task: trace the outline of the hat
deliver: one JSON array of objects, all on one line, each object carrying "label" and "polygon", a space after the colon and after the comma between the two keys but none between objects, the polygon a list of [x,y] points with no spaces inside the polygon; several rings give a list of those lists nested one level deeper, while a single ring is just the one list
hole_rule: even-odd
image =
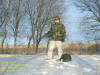
[{"label": "hat", "polygon": [[55,16],[55,20],[60,19],[60,17],[59,16]]}]

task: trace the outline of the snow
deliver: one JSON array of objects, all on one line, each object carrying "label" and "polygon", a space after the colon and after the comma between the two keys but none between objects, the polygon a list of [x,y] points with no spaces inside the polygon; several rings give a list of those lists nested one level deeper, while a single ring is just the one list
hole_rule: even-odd
[{"label": "snow", "polygon": [[[56,61],[56,56],[55,58],[51,60],[47,60],[47,55],[45,54],[37,54],[35,55],[0,55],[0,62],[13,62],[17,64],[20,64],[21,69],[22,70],[17,72],[15,71],[12,72],[8,71],[8,72],[6,71],[7,69],[4,71],[6,72],[4,72],[0,70],[0,75],[100,75],[100,55],[72,55],[72,61],[68,62],[64,62]],[[21,67],[21,65],[25,64],[24,65],[26,66]],[[16,66],[17,70],[19,67],[19,66]],[[1,67],[1,63],[0,65]]]},{"label": "snow", "polygon": [[14,55],[0,55],[0,58],[9,57],[16,56]]}]

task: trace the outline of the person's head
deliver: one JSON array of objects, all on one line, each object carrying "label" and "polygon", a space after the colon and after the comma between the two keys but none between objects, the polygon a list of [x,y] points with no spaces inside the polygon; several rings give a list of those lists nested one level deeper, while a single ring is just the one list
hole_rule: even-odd
[{"label": "person's head", "polygon": [[55,18],[55,23],[60,23],[60,18],[61,17],[57,16]]}]

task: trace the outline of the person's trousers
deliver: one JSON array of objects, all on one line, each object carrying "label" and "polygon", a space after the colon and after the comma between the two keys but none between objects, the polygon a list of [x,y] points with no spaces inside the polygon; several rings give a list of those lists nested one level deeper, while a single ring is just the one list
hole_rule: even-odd
[{"label": "person's trousers", "polygon": [[63,51],[62,50],[62,41],[50,41],[49,46],[48,55],[48,59],[52,59],[53,52],[54,48],[57,48],[58,50],[58,59],[60,59],[62,55]]}]

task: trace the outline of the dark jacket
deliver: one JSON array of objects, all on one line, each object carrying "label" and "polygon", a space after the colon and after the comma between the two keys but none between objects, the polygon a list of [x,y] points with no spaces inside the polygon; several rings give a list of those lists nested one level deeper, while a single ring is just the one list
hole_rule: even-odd
[{"label": "dark jacket", "polygon": [[60,23],[54,23],[51,28],[49,32],[48,30],[48,33],[45,35],[51,40],[60,41],[64,41],[66,37],[66,31],[64,25]]}]

